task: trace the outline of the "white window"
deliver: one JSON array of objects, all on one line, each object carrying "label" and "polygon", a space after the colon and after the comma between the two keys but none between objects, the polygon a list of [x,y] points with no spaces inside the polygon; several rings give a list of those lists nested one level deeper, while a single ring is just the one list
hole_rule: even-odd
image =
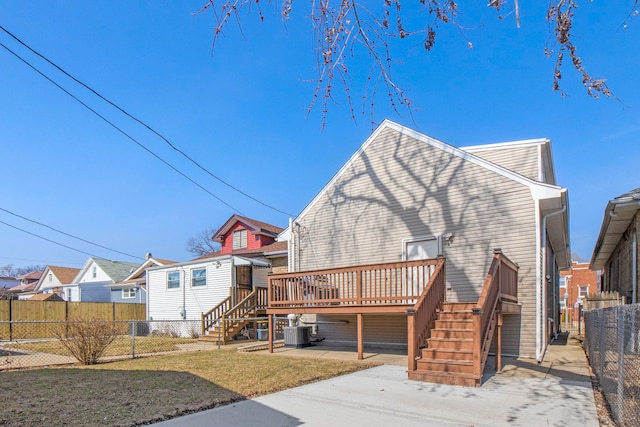
[{"label": "white window", "polygon": [[233,232],[233,249],[239,249],[246,248],[247,246],[247,231],[245,228],[244,230],[240,230],[236,231]]},{"label": "white window", "polygon": [[437,236],[427,236],[411,239],[404,239],[404,245],[403,252],[404,259],[408,261],[412,260],[437,258],[441,253],[439,240]]},{"label": "white window", "polygon": [[51,283],[53,278],[52,273],[49,273],[48,278],[49,282]]},{"label": "white window", "polygon": [[180,288],[180,272],[176,271],[177,272],[171,272],[167,274],[167,288],[169,289],[173,289]]},{"label": "white window", "polygon": [[92,277],[95,278],[97,277],[97,268],[98,267],[94,266],[92,268]]},{"label": "white window", "polygon": [[565,276],[561,276],[559,280],[559,286],[562,287],[566,287],[566,278]]},{"label": "white window", "polygon": [[195,269],[191,271],[191,277],[192,287],[195,287],[206,286],[206,269]]},{"label": "white window", "polygon": [[579,297],[584,299],[585,298],[587,297],[588,293],[588,286],[580,286],[579,289]]},{"label": "white window", "polygon": [[136,288],[123,288],[122,291],[122,298],[125,299],[131,299],[136,297]]}]

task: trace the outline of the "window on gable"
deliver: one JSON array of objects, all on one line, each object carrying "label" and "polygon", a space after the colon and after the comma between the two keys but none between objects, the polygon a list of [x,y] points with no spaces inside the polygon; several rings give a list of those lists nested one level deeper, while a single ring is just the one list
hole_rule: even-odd
[{"label": "window on gable", "polygon": [[50,282],[54,281],[52,280],[53,278],[52,273],[49,273],[48,278],[49,282]]},{"label": "window on gable", "polygon": [[245,248],[247,247],[247,230],[245,229],[243,230],[238,230],[233,232],[233,250]]},{"label": "window on gable", "polygon": [[191,275],[192,287],[206,286],[206,269],[195,269],[191,271]]},{"label": "window on gable", "polygon": [[136,288],[126,288],[122,289],[122,298],[124,299],[128,299],[135,298],[136,296]]},{"label": "window on gable", "polygon": [[95,278],[97,277],[97,268],[98,267],[94,266],[92,268],[92,277]]},{"label": "window on gable", "polygon": [[180,272],[171,272],[167,274],[167,288],[170,289],[175,289],[180,288]]}]

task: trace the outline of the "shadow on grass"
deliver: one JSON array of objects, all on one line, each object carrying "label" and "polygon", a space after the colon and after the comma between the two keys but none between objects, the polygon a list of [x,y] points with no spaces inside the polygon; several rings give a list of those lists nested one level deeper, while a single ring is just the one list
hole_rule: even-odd
[{"label": "shadow on grass", "polygon": [[[63,425],[68,426],[102,426],[143,425],[237,402],[246,398],[242,395],[186,372],[164,371],[89,369],[75,369],[61,368],[38,370],[5,372],[0,374],[3,386],[0,390],[0,401],[4,402],[0,410],[0,418],[3,426]],[[301,425],[298,419],[252,402],[252,411],[263,419],[269,419],[277,425]]]}]

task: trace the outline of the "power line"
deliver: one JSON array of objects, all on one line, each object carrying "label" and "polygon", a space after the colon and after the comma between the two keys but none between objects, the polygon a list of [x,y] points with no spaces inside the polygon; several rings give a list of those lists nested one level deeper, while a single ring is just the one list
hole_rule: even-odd
[{"label": "power line", "polygon": [[107,103],[118,110],[126,116],[138,123],[160,138],[173,149],[210,176],[228,187],[250,199],[268,208],[288,216],[295,216],[295,215],[285,212],[258,199],[252,196],[229,183],[214,174],[180,149],[173,144],[165,137],[149,125],[131,114],[110,100],[103,96],[95,90],[72,75],[40,53],[32,48],[1,25],[0,29],[26,48],[39,57],[57,69],[71,79],[88,90]]},{"label": "power line", "polygon": [[0,210],[22,219],[50,229],[59,233],[76,239],[95,246],[114,252],[134,258],[138,259],[142,259],[141,257],[120,251],[89,241],[85,239],[65,232],[57,229],[50,226],[15,213],[1,207],[0,206]]},{"label": "power line", "polygon": [[10,227],[41,239],[65,248],[81,253],[88,255],[91,257],[101,258],[100,257],[84,251],[74,248],[52,240],[36,234],[20,228],[12,225],[0,220],[0,223]]},{"label": "power line", "polygon": [[231,205],[214,194],[185,174],[156,154],[140,142],[127,133],[112,122],[65,89],[26,60],[2,43],[0,43],[0,47],[2,47],[54,85],[104,121],[143,149],[189,181],[234,211],[244,215],[242,212],[236,209]]}]

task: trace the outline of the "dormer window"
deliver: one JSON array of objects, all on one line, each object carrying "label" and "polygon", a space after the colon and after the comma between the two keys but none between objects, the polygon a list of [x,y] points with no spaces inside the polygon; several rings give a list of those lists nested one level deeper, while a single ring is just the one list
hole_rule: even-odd
[{"label": "dormer window", "polygon": [[233,250],[245,248],[247,247],[247,231],[245,228],[244,230],[240,230],[236,231],[233,232]]}]

